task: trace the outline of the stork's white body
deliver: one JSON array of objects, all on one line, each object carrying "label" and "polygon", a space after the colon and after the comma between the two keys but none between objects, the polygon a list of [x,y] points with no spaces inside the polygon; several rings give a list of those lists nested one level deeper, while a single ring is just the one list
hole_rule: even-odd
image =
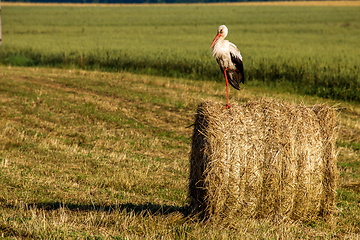
[{"label": "stork's white body", "polygon": [[240,52],[236,46],[232,43],[223,39],[227,36],[228,30],[225,25],[221,25],[216,32],[218,32],[211,46],[212,50],[212,54],[216,59],[225,77],[227,86],[227,108],[230,108],[229,104],[228,91],[228,83],[230,83],[235,89],[239,90],[239,84],[240,82],[244,83],[244,71],[243,67],[242,56]]},{"label": "stork's white body", "polygon": [[237,57],[242,61],[242,57],[240,52],[235,45],[227,40],[218,40],[212,49],[212,55],[219,61],[219,65],[223,68],[227,68],[234,71],[237,69],[235,65],[231,59],[231,57],[230,53]]}]

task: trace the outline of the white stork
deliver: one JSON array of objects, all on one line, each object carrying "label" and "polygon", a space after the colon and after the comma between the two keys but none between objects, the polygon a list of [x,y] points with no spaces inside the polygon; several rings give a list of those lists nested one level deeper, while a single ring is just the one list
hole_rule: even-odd
[{"label": "white stork", "polygon": [[224,40],[228,33],[228,29],[225,25],[221,25],[217,30],[217,34],[210,48],[212,48],[212,54],[216,59],[219,65],[221,70],[224,74],[226,82],[227,90],[227,104],[226,108],[230,108],[229,101],[228,86],[229,82],[235,89],[239,90],[239,84],[240,82],[244,83],[244,72],[242,58],[241,54],[237,47],[232,43],[227,40]]}]

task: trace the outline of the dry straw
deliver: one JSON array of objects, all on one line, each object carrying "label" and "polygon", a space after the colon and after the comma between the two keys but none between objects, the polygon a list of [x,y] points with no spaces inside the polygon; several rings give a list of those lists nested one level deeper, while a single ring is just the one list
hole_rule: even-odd
[{"label": "dry straw", "polygon": [[225,109],[222,104],[211,102],[204,102],[199,105],[195,120],[190,161],[190,171],[189,194],[192,206],[203,213],[206,218],[222,217],[229,218],[236,216],[274,219],[282,221],[286,219],[299,220],[307,220],[319,217],[331,219],[335,208],[336,181],[337,177],[335,143],[337,126],[334,109],[325,105],[316,105],[311,108],[301,105],[292,105],[288,103],[271,99],[263,99],[240,105],[233,103],[230,109]]}]

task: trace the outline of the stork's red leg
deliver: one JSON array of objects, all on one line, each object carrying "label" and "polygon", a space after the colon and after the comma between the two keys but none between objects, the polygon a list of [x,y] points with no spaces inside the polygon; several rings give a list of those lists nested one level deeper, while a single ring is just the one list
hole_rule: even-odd
[{"label": "stork's red leg", "polygon": [[227,106],[224,108],[229,109],[230,108],[229,101],[228,84],[229,85],[226,72],[228,68],[225,68],[224,73],[226,81],[227,93]]}]

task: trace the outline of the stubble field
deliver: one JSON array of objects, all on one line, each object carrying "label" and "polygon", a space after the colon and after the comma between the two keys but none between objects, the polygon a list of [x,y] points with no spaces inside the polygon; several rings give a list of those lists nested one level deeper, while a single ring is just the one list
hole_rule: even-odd
[{"label": "stubble field", "polygon": [[[359,238],[360,170],[359,158],[360,150],[359,105],[342,102],[336,107],[341,108],[341,129],[338,141],[338,166],[341,172],[337,201],[336,223],[331,225],[319,219],[311,222],[299,222],[277,225],[267,221],[242,219],[230,222],[204,224],[191,215],[187,195],[191,128],[185,128],[192,124],[197,104],[204,100],[226,101],[224,83],[196,81],[122,73],[108,73],[91,71],[8,67],[2,66],[1,70],[0,105],[1,110],[0,131],[1,148],[0,189],[0,229],[2,237],[17,238],[101,238],[134,239],[138,238],[155,239],[162,237],[172,239],[267,238],[303,238],[326,237]],[[231,91],[232,101],[245,101],[265,96],[279,98],[292,102],[304,102],[309,105],[325,101],[317,98],[286,94],[282,94],[256,87],[246,87],[240,92]],[[339,103],[335,101],[328,101],[331,106]]]}]

